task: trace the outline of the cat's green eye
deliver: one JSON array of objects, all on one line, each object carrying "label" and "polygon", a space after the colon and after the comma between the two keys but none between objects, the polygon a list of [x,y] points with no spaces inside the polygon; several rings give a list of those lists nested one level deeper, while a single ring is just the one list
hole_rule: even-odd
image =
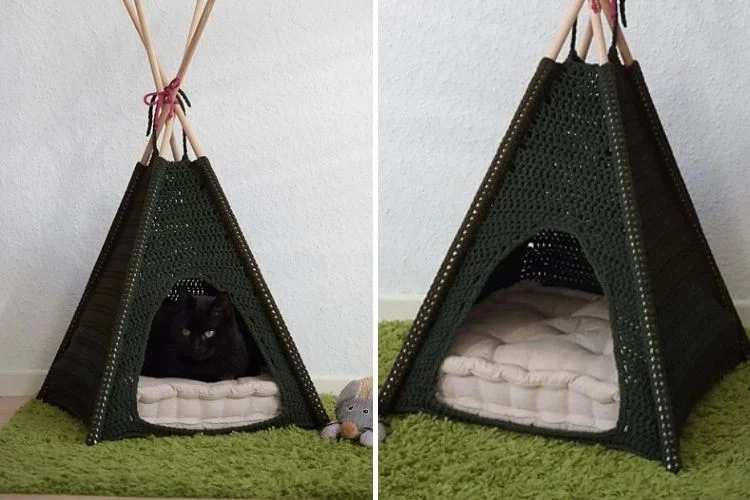
[{"label": "cat's green eye", "polygon": [[190,330],[186,329],[183,329],[182,331],[182,335],[185,336],[189,336],[191,334]]},{"label": "cat's green eye", "polygon": [[210,330],[208,332],[207,330],[204,334],[206,338],[210,338],[214,336],[215,332]]}]

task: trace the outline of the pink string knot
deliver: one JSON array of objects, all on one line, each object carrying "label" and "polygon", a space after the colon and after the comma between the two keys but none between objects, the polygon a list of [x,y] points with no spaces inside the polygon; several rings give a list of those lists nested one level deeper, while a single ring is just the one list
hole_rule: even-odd
[{"label": "pink string knot", "polygon": [[171,119],[174,115],[174,110],[177,100],[176,94],[181,82],[179,78],[175,77],[162,91],[151,92],[144,95],[144,103],[150,107],[155,107],[154,118],[154,130],[157,130],[159,126],[160,115],[165,105],[168,109],[167,119]]},{"label": "pink string knot", "polygon": [[[604,1],[608,1],[610,5],[609,14],[610,21],[614,24],[617,19],[617,0],[601,0]],[[600,13],[600,5],[599,0],[591,0],[591,10],[596,14]]]}]

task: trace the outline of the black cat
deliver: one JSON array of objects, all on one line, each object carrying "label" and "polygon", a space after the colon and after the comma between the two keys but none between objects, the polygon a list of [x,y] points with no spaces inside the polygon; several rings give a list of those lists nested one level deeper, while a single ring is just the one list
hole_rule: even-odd
[{"label": "black cat", "polygon": [[185,287],[179,286],[177,301],[165,300],[155,315],[149,337],[142,374],[153,377],[170,377],[194,379],[206,382],[213,382],[247,376],[255,376],[261,373],[263,359],[249,332],[243,330],[228,296],[222,293],[217,296],[192,296]]}]

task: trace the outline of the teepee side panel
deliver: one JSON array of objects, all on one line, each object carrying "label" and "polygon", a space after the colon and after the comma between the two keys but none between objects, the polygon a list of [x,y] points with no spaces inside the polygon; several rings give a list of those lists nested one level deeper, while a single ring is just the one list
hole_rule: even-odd
[{"label": "teepee side panel", "polygon": [[278,337],[262,304],[261,296],[248,276],[235,246],[235,237],[241,237],[238,227],[227,230],[212,191],[215,190],[205,172],[211,168],[207,159],[201,158],[195,162],[168,163],[156,158],[150,167],[159,181],[154,183],[154,202],[146,216],[152,222],[142,227],[140,256],[133,274],[132,295],[123,309],[122,332],[114,346],[118,353],[112,376],[103,390],[103,397],[107,402],[101,420],[95,427],[100,432],[94,440],[108,440],[144,435],[193,434],[194,430],[171,429],[146,423],[138,417],[135,395],[153,314],[178,280],[199,279],[220,290],[226,291],[256,341],[281,392],[283,410],[279,417],[246,427],[202,431],[208,433],[248,430],[292,424],[304,427],[318,427],[328,418],[313,411],[318,395],[297,378],[285,353],[293,344],[286,345],[283,339]]},{"label": "teepee side panel", "polygon": [[675,422],[675,432],[678,438],[682,427],[696,401],[724,375],[747,357],[747,338],[707,243],[691,201],[655,111],[637,63],[618,72],[618,90],[626,132],[625,136],[638,209],[641,216],[641,231],[659,335]]},{"label": "teepee side panel", "polygon": [[91,421],[95,401],[100,388],[102,375],[110,344],[114,322],[119,308],[125,276],[139,223],[149,175],[144,167],[137,165],[132,176],[70,325],[38,396],[43,401],[60,406],[81,419],[87,424]]}]

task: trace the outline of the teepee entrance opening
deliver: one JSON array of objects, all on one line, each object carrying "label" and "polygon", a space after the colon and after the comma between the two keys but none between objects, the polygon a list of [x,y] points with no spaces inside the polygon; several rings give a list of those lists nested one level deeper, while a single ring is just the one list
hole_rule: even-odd
[{"label": "teepee entrance opening", "polygon": [[476,280],[487,279],[483,289],[456,332],[453,343],[440,367],[435,398],[447,407],[485,419],[556,430],[589,433],[605,432],[616,428],[620,405],[620,394],[607,299],[578,240],[567,232],[547,230],[540,232],[510,252],[488,276],[478,272]]},{"label": "teepee entrance opening", "polygon": [[224,429],[252,425],[278,417],[283,407],[279,388],[253,334],[256,325],[250,316],[245,320],[236,299],[231,292],[225,293],[204,279],[185,279],[176,282],[153,315],[148,334],[148,341],[138,382],[136,396],[138,416],[146,423],[163,427],[183,429]]}]

